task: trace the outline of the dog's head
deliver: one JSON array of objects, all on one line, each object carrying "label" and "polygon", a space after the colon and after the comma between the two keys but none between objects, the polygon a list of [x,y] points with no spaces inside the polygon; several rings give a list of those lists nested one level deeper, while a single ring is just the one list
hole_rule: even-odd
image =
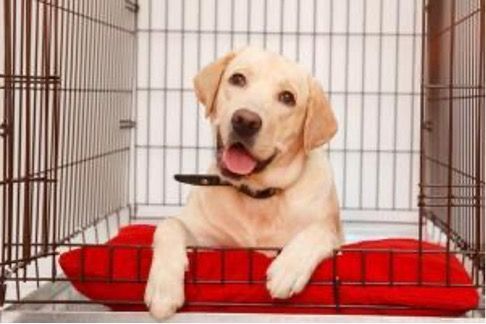
[{"label": "dog's head", "polygon": [[217,166],[223,176],[233,181],[243,181],[257,178],[277,167],[281,170],[294,161],[299,156],[305,156],[310,150],[329,141],[337,131],[337,123],[323,91],[317,81],[310,76],[302,67],[277,54],[253,48],[246,48],[237,52],[231,52],[202,69],[193,80],[198,99],[205,107],[207,116],[213,124],[217,139]]}]

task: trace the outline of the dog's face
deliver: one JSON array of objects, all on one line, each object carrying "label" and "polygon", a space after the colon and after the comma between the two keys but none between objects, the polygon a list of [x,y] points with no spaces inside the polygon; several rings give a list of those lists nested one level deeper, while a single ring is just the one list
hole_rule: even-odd
[{"label": "dog's face", "polygon": [[313,78],[298,65],[277,54],[253,48],[248,48],[237,52],[232,52],[206,67],[195,77],[194,81],[197,97],[206,107],[206,114],[212,122],[215,129],[218,143],[217,157],[218,167],[224,176],[235,179],[239,179],[263,172],[271,167],[273,162],[289,154],[304,154],[317,146],[324,144],[334,135],[337,126],[335,119],[321,88]]}]

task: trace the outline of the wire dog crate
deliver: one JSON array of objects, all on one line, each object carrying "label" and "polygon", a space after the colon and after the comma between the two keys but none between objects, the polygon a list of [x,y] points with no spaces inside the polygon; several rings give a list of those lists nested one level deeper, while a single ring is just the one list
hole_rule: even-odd
[{"label": "wire dog crate", "polygon": [[[190,86],[195,71],[231,49],[250,44],[266,47],[303,63],[324,85],[339,120],[340,130],[327,149],[335,172],[348,239],[400,235],[442,242],[449,256],[459,256],[472,276],[474,288],[484,291],[484,0],[372,0],[322,1],[274,0],[256,1],[180,0],[101,1],[81,0],[2,0],[0,34],[3,46],[0,52],[0,136],[0,168],[1,244],[0,303],[15,309],[53,305],[79,306],[93,303],[67,290],[68,285],[57,265],[58,254],[76,247],[98,244],[113,236],[123,223],[154,222],[177,212],[191,189],[172,181],[172,174],[204,172],[214,153],[212,136]],[[375,227],[386,226],[379,235]],[[361,232],[352,231],[357,223]],[[441,285],[450,286],[447,278]]]}]

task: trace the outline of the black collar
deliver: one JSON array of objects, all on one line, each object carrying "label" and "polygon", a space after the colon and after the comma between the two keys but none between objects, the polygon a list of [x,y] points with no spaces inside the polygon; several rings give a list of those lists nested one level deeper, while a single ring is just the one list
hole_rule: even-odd
[{"label": "black collar", "polygon": [[[177,174],[173,177],[178,181],[183,183],[190,184],[200,186],[233,186],[232,184],[222,179],[217,175],[207,175],[185,174]],[[234,186],[237,190],[246,195],[252,198],[257,199],[264,199],[269,198],[273,196],[281,191],[281,189],[275,188],[268,188],[261,190],[253,190],[246,185],[241,185],[238,187]]]}]

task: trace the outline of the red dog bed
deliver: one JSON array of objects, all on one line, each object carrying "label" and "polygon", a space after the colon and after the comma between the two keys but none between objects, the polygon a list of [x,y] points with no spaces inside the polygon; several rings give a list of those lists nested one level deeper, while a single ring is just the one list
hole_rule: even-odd
[{"label": "red dog bed", "polygon": [[[310,282],[303,292],[287,300],[272,300],[265,287],[265,272],[272,259],[260,253],[243,250],[226,250],[223,257],[220,250],[189,252],[190,267],[186,275],[185,293],[186,303],[182,310],[190,311],[264,312],[269,313],[312,313],[319,314],[336,313],[359,314],[426,315],[457,316],[477,307],[478,294],[463,266],[454,256],[450,255],[449,287],[445,287],[446,277],[446,255],[443,248],[435,244],[423,243],[423,253],[421,258],[417,252],[419,241],[406,239],[389,239],[363,242],[346,245],[338,256],[323,261],[316,270]],[[104,245],[82,247],[62,254],[59,260],[61,267],[76,289],[86,296],[115,310],[146,310],[143,301],[144,290],[152,256],[150,247],[155,227],[146,225],[132,225],[122,229],[119,234]],[[420,259],[422,259],[421,274],[422,285],[418,285]]]}]

